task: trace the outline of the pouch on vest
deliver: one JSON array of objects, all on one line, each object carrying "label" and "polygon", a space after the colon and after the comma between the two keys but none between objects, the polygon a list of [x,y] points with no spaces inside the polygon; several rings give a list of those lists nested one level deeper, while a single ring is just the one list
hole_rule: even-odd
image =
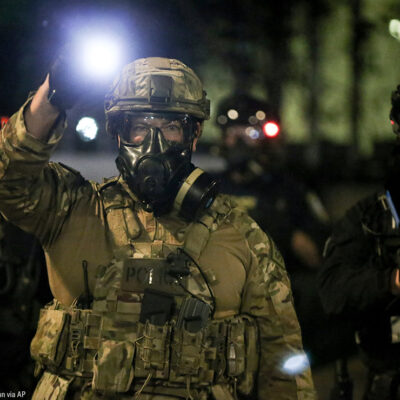
[{"label": "pouch on vest", "polygon": [[240,318],[234,318],[229,322],[228,329],[228,333],[226,353],[227,367],[227,372],[228,376],[232,376],[236,377],[242,374],[245,370],[245,325],[244,321]]},{"label": "pouch on vest", "polygon": [[92,383],[92,389],[107,392],[119,393],[128,391],[132,382],[134,376],[133,365],[132,366],[135,349],[135,345],[128,341],[124,341],[104,340],[101,344],[97,354],[94,360],[93,376]]},{"label": "pouch on vest", "polygon": [[239,378],[237,389],[239,392],[245,395],[249,395],[252,391],[254,386],[255,377],[259,367],[259,358],[258,327],[255,321],[251,318],[247,316],[243,316],[241,317],[245,325],[245,371]]},{"label": "pouch on vest", "polygon": [[54,368],[59,366],[65,354],[68,340],[68,321],[70,317],[69,314],[62,310],[46,309],[41,309],[40,314],[37,331],[31,343],[30,349],[32,358],[44,365]]},{"label": "pouch on vest", "polygon": [[210,306],[205,302],[193,297],[189,297],[184,300],[181,306],[178,316],[176,324],[176,329],[184,329],[192,333],[196,333],[202,329],[204,329],[209,321],[212,310]]},{"label": "pouch on vest", "polygon": [[73,379],[66,379],[59,376],[46,371],[43,374],[32,396],[32,400],[65,400],[66,396],[69,386]]},{"label": "pouch on vest", "polygon": [[169,363],[169,355],[170,353],[169,346],[171,334],[171,325],[168,323],[162,326],[153,325],[148,321],[145,323],[138,322],[138,338],[136,342],[135,370],[135,377],[147,377],[150,371],[153,371],[153,377],[163,379],[168,379]]},{"label": "pouch on vest", "polygon": [[201,330],[195,333],[190,332],[185,329],[179,329],[175,331],[171,346],[172,350],[171,359],[171,373],[170,377],[172,381],[183,381],[182,377],[192,376],[192,382],[197,382],[199,378],[199,368],[207,369],[204,350],[205,345],[204,341],[205,331]]}]

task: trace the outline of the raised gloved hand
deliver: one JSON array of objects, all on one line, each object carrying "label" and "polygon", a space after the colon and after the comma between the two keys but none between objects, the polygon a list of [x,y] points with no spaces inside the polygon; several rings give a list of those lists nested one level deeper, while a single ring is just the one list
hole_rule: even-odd
[{"label": "raised gloved hand", "polygon": [[88,83],[82,73],[76,60],[76,54],[71,43],[63,47],[58,56],[53,63],[49,71],[49,82],[50,88],[48,97],[49,101],[61,111],[67,110],[73,107],[82,95],[88,88]]}]

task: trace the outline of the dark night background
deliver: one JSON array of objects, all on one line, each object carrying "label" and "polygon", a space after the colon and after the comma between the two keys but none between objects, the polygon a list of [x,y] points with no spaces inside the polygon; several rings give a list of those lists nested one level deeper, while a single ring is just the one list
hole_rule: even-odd
[{"label": "dark night background", "polygon": [[[376,179],[382,175],[381,154],[386,154],[386,143],[393,139],[388,119],[391,92],[400,79],[398,68],[400,44],[388,34],[388,21],[400,15],[400,4],[393,0],[375,1],[369,0],[335,1],[331,0],[233,1],[136,0],[94,1],[49,1],[3,0],[0,4],[0,115],[11,115],[22,104],[28,92],[38,86],[60,47],[72,39],[97,29],[117,35],[125,47],[125,61],[148,56],[166,56],[180,59],[192,67],[201,77],[212,103],[212,120],[206,125],[203,143],[217,143],[219,133],[214,123],[216,108],[221,98],[233,93],[246,92],[267,100],[281,112],[282,131],[287,147],[289,162],[302,165],[302,171],[310,182],[364,177]],[[106,88],[98,88],[78,112],[95,114],[102,121],[102,94]],[[110,141],[101,134],[97,143],[82,148],[102,150],[111,148]],[[60,148],[68,151],[80,146],[69,136]],[[70,113],[72,131],[78,117],[76,109]]]}]

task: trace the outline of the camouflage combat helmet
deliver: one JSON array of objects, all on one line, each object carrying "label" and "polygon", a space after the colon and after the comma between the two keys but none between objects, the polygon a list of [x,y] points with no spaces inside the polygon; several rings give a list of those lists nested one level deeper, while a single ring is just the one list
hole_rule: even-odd
[{"label": "camouflage combat helmet", "polygon": [[125,111],[158,112],[171,112],[190,115],[201,120],[209,119],[210,113],[210,103],[203,88],[200,80],[193,70],[178,60],[174,59],[152,57],[139,59],[125,66],[120,74],[113,83],[110,91],[105,96],[105,110],[107,126],[112,117]]}]

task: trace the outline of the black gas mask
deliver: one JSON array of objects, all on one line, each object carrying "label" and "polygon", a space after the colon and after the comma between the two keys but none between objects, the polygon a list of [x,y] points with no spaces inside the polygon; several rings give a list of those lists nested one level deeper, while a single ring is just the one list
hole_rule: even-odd
[{"label": "black gas mask", "polygon": [[[144,209],[158,216],[165,214],[174,209],[185,219],[193,220],[205,209],[211,205],[217,193],[217,185],[215,180],[209,175],[191,163],[191,155],[196,123],[193,119],[186,115],[169,114],[133,113],[125,113],[119,134],[120,140],[119,155],[116,161],[117,167],[125,181],[140,201]],[[158,127],[154,122],[158,123]]]}]

